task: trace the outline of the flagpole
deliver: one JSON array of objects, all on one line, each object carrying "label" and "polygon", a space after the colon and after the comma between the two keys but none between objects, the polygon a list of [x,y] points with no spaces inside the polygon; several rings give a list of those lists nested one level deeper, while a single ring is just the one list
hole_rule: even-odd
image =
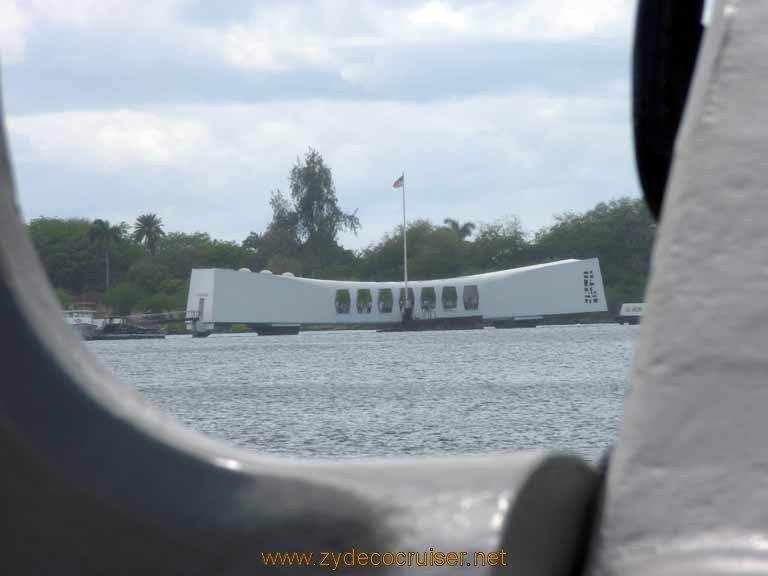
[{"label": "flagpole", "polygon": [[405,290],[404,297],[404,317],[410,318],[407,311],[408,307],[408,279],[407,256],[407,231],[406,210],[406,206],[405,202],[406,196],[404,175],[404,171],[401,176],[402,182],[403,212],[403,236],[404,258],[404,286]]}]

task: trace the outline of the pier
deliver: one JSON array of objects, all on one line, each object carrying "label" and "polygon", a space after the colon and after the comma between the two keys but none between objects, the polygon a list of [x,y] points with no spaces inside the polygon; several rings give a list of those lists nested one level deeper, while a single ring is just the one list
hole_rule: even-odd
[{"label": "pier", "polygon": [[64,320],[86,340],[121,340],[144,339],[160,339],[165,338],[165,332],[160,330],[161,325],[166,325],[176,323],[194,323],[198,316],[196,311],[179,310],[156,313],[148,313],[124,315],[115,315],[99,313],[93,305],[79,305],[64,311]]}]

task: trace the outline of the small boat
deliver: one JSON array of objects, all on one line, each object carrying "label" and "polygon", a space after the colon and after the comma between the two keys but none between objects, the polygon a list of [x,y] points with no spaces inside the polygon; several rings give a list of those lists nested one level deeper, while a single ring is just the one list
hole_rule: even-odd
[{"label": "small boat", "polygon": [[65,321],[85,340],[121,340],[144,339],[160,339],[165,338],[165,333],[159,330],[130,324],[122,318],[112,318],[96,317],[96,308],[94,304],[88,303],[78,303],[63,311]]},{"label": "small boat", "polygon": [[644,314],[645,303],[640,302],[638,303],[626,303],[622,304],[619,314],[616,317],[616,321],[620,324],[625,324],[634,325],[639,324]]},{"label": "small boat", "polygon": [[89,340],[93,338],[96,333],[101,327],[102,321],[95,318],[95,309],[91,303],[78,303],[63,311],[64,320],[69,325],[85,340]]}]

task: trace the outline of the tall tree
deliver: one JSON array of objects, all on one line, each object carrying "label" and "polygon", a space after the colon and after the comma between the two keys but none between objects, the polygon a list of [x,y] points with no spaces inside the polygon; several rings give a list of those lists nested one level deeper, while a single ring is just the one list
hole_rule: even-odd
[{"label": "tall tree", "polygon": [[310,147],[302,162],[299,158],[290,173],[290,185],[293,208],[297,215],[297,232],[300,241],[318,247],[335,243],[339,231],[350,230],[356,233],[360,225],[356,212],[346,213],[339,208],[335,187],[330,169],[325,163],[319,152]]},{"label": "tall tree", "polygon": [[516,267],[531,264],[530,247],[519,219],[513,215],[492,223],[485,223],[481,224],[475,239],[470,248],[472,264],[476,271],[488,271]]},{"label": "tall tree", "polygon": [[279,273],[289,271],[298,274],[302,273],[300,262],[301,245],[298,236],[297,228],[298,224],[298,214],[292,207],[289,201],[279,189],[271,193],[270,203],[272,210],[272,219],[263,234],[251,233],[242,245],[250,254],[252,265],[269,268],[272,272]]},{"label": "tall tree", "polygon": [[105,290],[110,288],[110,253],[113,247],[124,239],[127,232],[127,223],[122,223],[113,227],[107,220],[97,219],[91,225],[88,234],[89,240],[98,246],[100,250],[104,252],[105,268]]},{"label": "tall tree", "polygon": [[462,224],[456,219],[448,218],[444,218],[444,224],[458,235],[460,239],[464,240],[465,239],[472,235],[476,227],[475,223],[469,221]]},{"label": "tall tree", "polygon": [[39,254],[50,281],[54,287],[63,288],[76,295],[101,286],[103,282],[103,255],[98,253],[94,245],[88,238],[91,222],[85,219],[62,219],[41,217],[32,220],[29,226],[30,235]]},{"label": "tall tree", "polygon": [[150,213],[139,215],[134,225],[133,237],[135,241],[144,245],[146,251],[153,256],[156,254],[158,242],[165,234],[162,227],[162,221],[157,215]]}]

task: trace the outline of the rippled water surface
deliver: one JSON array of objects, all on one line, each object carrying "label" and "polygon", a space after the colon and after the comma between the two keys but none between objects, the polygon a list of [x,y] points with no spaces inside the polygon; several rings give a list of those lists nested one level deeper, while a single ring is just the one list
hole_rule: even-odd
[{"label": "rippled water surface", "polygon": [[544,448],[571,450],[592,458],[598,456],[614,439],[625,396],[633,342],[638,327],[607,325],[550,326],[527,329],[405,333],[377,333],[369,331],[305,332],[297,336],[215,335],[202,340],[180,335],[158,340],[86,343],[94,352],[124,380],[139,389],[149,401],[195,429],[257,451],[315,457],[347,457],[418,454],[457,454]]}]

